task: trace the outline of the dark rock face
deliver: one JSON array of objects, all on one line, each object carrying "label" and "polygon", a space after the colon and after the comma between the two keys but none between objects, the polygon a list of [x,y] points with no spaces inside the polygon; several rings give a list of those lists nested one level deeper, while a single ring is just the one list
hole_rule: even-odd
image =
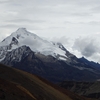
[{"label": "dark rock face", "polygon": [[16,45],[17,43],[18,45],[18,40],[14,37],[13,36],[12,41],[11,43]]},{"label": "dark rock face", "polygon": [[18,49],[13,50],[9,52],[8,51],[4,60],[1,62],[7,65],[13,66],[13,64],[14,64],[21,61],[21,59],[22,59],[26,56],[31,52],[30,48],[26,46],[21,46],[23,47],[19,47]]}]

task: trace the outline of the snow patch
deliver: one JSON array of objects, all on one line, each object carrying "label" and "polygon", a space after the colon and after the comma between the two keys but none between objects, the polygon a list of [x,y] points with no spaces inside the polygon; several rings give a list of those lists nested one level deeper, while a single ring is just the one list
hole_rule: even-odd
[{"label": "snow patch", "polygon": [[88,70],[94,72],[93,69],[89,68],[82,67],[80,66],[81,67],[77,66],[73,66],[76,68],[80,70]]},{"label": "snow patch", "polygon": [[65,60],[66,62],[66,58],[62,57],[59,57],[59,60]]}]

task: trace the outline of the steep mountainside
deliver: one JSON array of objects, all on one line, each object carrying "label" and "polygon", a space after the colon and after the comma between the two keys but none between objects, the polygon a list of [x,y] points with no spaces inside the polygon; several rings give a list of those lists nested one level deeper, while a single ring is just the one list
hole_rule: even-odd
[{"label": "steep mountainside", "polygon": [[88,65],[89,65],[98,70],[100,70],[100,64],[92,61],[87,60],[87,59],[83,57],[79,59],[81,61]]},{"label": "steep mountainside", "polygon": [[93,100],[91,99],[87,99],[83,97],[73,94],[73,93],[63,89],[57,86],[52,84],[45,80],[41,78],[36,76],[23,71],[19,70],[9,67],[5,66],[1,64],[0,65],[0,100]]},{"label": "steep mountainside", "polygon": [[91,98],[95,98],[99,100],[100,100],[100,81],[94,82],[81,82],[69,81],[65,81],[61,83],[60,86],[64,88],[77,94],[83,96]]},{"label": "steep mountainside", "polygon": [[61,43],[56,43],[45,40],[34,34],[29,32],[24,28],[20,28],[15,32],[14,32],[9,36],[3,40],[0,44],[0,59],[1,63],[23,70],[28,72],[33,73],[47,79],[48,80],[52,82],[61,82],[65,80],[69,80],[84,81],[95,81],[99,80],[100,76],[100,70],[90,65],[85,63],[79,59],[74,55],[69,52]]}]

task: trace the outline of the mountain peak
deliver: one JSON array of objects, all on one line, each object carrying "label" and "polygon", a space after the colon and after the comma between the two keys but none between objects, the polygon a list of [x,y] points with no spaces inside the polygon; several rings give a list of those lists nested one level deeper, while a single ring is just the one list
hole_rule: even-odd
[{"label": "mountain peak", "polygon": [[58,57],[58,55],[60,55],[64,57],[64,58],[68,58],[66,56],[66,50],[62,49],[65,47],[61,46],[63,45],[59,43],[54,45],[54,43],[53,45],[50,41],[46,40],[43,39],[38,36],[37,35],[26,30],[26,28],[20,28],[18,29],[9,36],[3,40],[0,44],[0,46],[4,46],[9,47],[7,46],[11,45],[11,50],[18,48],[24,45],[28,46],[28,48],[29,46],[31,50],[37,53],[39,52],[44,55],[52,55],[54,57]]},{"label": "mountain peak", "polygon": [[16,31],[13,33],[11,34],[16,35],[14,34],[19,35],[27,35],[32,34],[25,29],[27,28],[18,28],[17,31]]},{"label": "mountain peak", "polygon": [[26,30],[28,29],[24,28],[19,28],[9,36],[14,37],[18,39],[20,38],[24,38],[23,39],[27,37],[37,37],[37,35]]},{"label": "mountain peak", "polygon": [[25,32],[27,31],[26,28],[18,28],[17,31],[18,32],[22,31]]},{"label": "mountain peak", "polygon": [[0,46],[6,46],[12,43],[13,40],[11,39],[15,39],[20,42],[20,41],[26,39],[24,38],[29,37],[35,34],[32,33],[27,31],[26,28],[19,28],[9,36],[4,39],[0,44]]}]

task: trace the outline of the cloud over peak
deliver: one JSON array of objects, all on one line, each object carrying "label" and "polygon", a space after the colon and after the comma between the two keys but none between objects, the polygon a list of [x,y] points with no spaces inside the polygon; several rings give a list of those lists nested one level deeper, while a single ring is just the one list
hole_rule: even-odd
[{"label": "cloud over peak", "polygon": [[[99,42],[100,38],[99,40],[100,34],[94,34],[90,36],[77,38],[74,43],[73,48],[74,49],[81,53],[82,55],[88,58],[92,58],[92,60],[95,58],[95,60],[99,61],[98,57],[99,59],[100,57],[100,40]],[[95,57],[96,55],[97,57],[96,59]]]}]

